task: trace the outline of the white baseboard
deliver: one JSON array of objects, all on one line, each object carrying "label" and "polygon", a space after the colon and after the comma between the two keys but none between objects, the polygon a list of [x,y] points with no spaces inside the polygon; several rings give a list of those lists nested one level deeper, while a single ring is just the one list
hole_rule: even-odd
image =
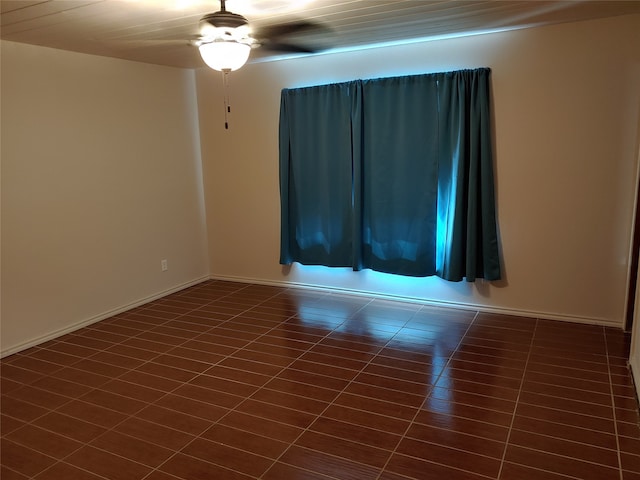
[{"label": "white baseboard", "polygon": [[0,358],[10,355],[45,342],[92,324],[148,303],[202,282],[208,280],[209,275],[190,281],[124,305],[80,321],[66,327],[27,341],[0,351]]},{"label": "white baseboard", "polygon": [[212,275],[199,278],[157,293],[127,304],[80,321],[63,328],[0,351],[0,358],[10,355],[100,321],[192,286],[207,280],[216,280],[304,289],[363,296],[368,296],[387,300],[408,302],[440,307],[454,308],[507,315],[519,316],[605,326],[623,329],[622,324],[607,319],[560,314],[549,312],[542,312],[482,305],[478,304],[430,300],[420,298],[343,288],[284,281],[272,281],[263,279],[229,276]]},{"label": "white baseboard", "polygon": [[495,307],[478,304],[432,300],[415,297],[405,296],[337,287],[329,287],[297,282],[278,281],[241,277],[212,275],[208,278],[212,280],[230,281],[241,283],[249,283],[274,286],[306,289],[354,295],[367,296],[389,300],[408,302],[440,307],[474,310],[482,312],[561,321],[593,325],[598,325],[623,329],[623,322],[616,322],[609,319],[545,312],[499,307]]}]

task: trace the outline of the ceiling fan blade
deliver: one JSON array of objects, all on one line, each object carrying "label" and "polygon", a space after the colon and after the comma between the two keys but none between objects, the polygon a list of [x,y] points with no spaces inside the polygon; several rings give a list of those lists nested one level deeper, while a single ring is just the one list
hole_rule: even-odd
[{"label": "ceiling fan blade", "polygon": [[268,41],[260,44],[260,47],[271,51],[287,53],[316,53],[323,48],[314,48],[307,46],[297,45],[288,43],[280,42],[272,42]]},{"label": "ceiling fan blade", "polygon": [[303,20],[273,25],[269,25],[257,28],[253,35],[253,36],[259,40],[279,39],[279,38],[292,35],[309,33],[320,34],[329,33],[329,29],[321,24]]}]

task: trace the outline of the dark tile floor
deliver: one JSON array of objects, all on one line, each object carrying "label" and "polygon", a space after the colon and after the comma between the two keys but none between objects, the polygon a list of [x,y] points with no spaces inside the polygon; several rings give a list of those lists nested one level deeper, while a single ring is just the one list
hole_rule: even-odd
[{"label": "dark tile floor", "polygon": [[1,360],[2,480],[79,480],[338,479],[342,480],[461,479],[640,479],[640,435],[637,405],[627,363],[629,337],[617,329],[447,309],[354,296],[217,281],[209,281]]}]

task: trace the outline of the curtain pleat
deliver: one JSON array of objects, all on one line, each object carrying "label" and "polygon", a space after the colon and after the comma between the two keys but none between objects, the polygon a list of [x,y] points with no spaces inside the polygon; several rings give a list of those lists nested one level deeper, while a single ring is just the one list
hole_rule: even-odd
[{"label": "curtain pleat", "polygon": [[500,280],[500,268],[495,209],[492,146],[489,103],[489,69],[478,69],[437,74],[440,103],[438,195],[437,275],[446,280],[459,281],[465,278],[468,282],[477,279]]},{"label": "curtain pleat", "polygon": [[352,266],[352,158],[350,93],[356,85],[352,83],[326,85],[322,88],[310,88],[283,90],[281,98],[280,148],[280,189],[282,206],[281,213],[281,242],[280,263],[285,264],[296,262],[312,265],[341,266]]},{"label": "curtain pleat", "polygon": [[363,81],[363,127],[364,149],[360,158],[363,170],[362,223],[363,267],[383,272],[414,276],[427,276],[435,274],[435,224],[437,204],[437,96],[436,81],[433,76],[416,75],[410,76]]},{"label": "curtain pleat", "polygon": [[281,262],[351,267],[355,270],[367,269],[410,276],[436,275],[451,281],[501,278],[495,209],[489,87],[489,68],[452,72],[358,81],[299,89],[286,89],[282,91],[280,121]]}]

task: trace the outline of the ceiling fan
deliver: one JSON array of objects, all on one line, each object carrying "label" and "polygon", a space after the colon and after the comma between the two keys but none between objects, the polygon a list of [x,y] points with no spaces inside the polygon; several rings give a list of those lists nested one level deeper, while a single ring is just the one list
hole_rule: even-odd
[{"label": "ceiling fan", "polygon": [[226,10],[226,0],[220,0],[220,10],[206,15],[199,20],[200,35],[191,43],[199,48],[200,54],[207,65],[213,69],[226,72],[236,70],[245,64],[252,48],[258,47],[285,53],[314,53],[324,49],[321,45],[300,44],[295,42],[287,41],[287,37],[305,33],[314,33],[329,34],[329,29],[323,25],[304,20],[300,20],[264,27],[253,32],[247,19],[243,16]]}]

